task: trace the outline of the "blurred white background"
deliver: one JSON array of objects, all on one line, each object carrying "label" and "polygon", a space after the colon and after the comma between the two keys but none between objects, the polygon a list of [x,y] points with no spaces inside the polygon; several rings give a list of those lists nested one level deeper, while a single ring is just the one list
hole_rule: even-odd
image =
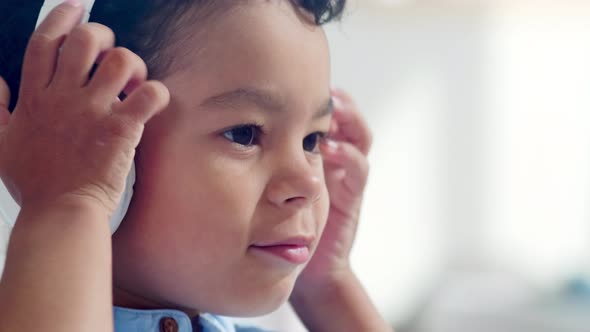
[{"label": "blurred white background", "polygon": [[[590,1],[352,0],[343,22],[326,27],[332,47],[334,84],[350,91],[369,120],[375,135],[371,176],[352,264],[382,313],[400,331],[590,331],[590,233],[590,83]],[[287,332],[303,331],[287,307],[261,320],[265,325]]]}]

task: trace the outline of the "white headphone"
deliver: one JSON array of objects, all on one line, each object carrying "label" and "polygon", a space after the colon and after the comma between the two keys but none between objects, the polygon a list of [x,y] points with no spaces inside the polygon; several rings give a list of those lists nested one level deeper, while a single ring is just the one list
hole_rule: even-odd
[{"label": "white headphone", "polygon": [[[135,165],[134,162],[127,177],[125,189],[118,207],[110,220],[110,224],[111,234],[116,231],[127,212],[133,193],[133,186],[136,180]],[[19,212],[20,212],[20,207],[14,200],[3,183],[0,180],[0,217],[12,227],[15,223]],[[36,26],[37,27],[44,20],[51,10],[63,2],[63,0],[45,0],[45,1],[40,11]],[[95,0],[82,0],[85,7],[85,13],[81,23],[85,23],[89,21],[91,11],[94,4]]]}]

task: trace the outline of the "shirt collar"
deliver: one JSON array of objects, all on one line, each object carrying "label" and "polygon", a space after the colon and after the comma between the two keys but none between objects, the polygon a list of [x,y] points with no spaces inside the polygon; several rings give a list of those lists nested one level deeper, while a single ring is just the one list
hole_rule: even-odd
[{"label": "shirt collar", "polygon": [[114,306],[114,312],[115,332],[162,332],[161,325],[166,323],[178,326],[176,332],[192,332],[199,331],[198,327],[201,326],[201,332],[236,332],[235,327],[228,320],[216,315],[208,314],[203,314],[191,320],[187,314],[181,311],[171,309],[143,310],[124,308]]}]

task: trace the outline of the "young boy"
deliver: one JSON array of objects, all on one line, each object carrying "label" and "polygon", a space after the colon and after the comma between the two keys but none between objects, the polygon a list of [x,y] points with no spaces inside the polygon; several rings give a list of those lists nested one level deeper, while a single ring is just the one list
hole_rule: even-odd
[{"label": "young boy", "polygon": [[[376,311],[348,264],[368,169],[366,157],[370,147],[370,134],[348,96],[340,91],[330,91],[329,54],[326,38],[318,23],[340,11],[344,2],[268,0],[230,1],[138,1],[105,1],[102,10],[105,25],[94,23],[77,26],[83,11],[79,3],[72,0],[57,7],[33,34],[25,56],[19,98],[12,116],[6,109],[10,103],[7,87],[0,88],[0,105],[4,105],[0,138],[0,175],[22,207],[10,241],[5,271],[0,286],[0,331],[110,331],[118,331],[242,331],[215,315],[252,316],[270,312],[289,299],[310,331],[390,331]],[[111,238],[107,221],[117,207],[132,160],[137,164],[137,181],[132,202],[121,226]],[[115,13],[127,13],[123,20],[106,24]],[[113,48],[115,33],[120,40],[130,49]],[[123,92],[127,96],[121,101],[116,98]]]}]

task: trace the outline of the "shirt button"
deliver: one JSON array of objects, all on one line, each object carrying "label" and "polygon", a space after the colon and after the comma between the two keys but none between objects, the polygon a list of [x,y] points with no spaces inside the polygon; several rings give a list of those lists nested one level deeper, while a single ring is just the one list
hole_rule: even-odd
[{"label": "shirt button", "polygon": [[175,319],[170,317],[165,317],[160,320],[160,332],[178,332],[179,328],[177,323]]}]

